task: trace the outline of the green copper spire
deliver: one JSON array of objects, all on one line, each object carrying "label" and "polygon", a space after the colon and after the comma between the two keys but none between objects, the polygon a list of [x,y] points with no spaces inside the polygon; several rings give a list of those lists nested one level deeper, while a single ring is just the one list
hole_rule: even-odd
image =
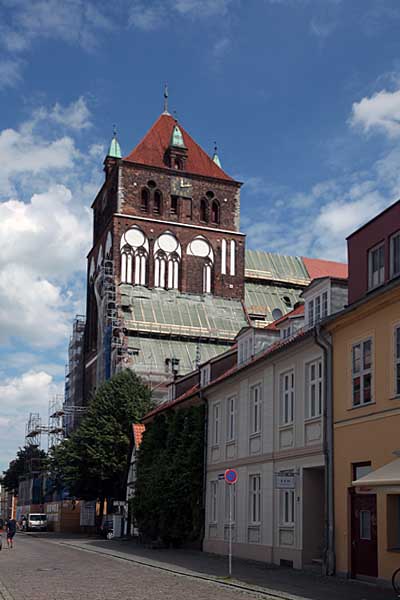
[{"label": "green copper spire", "polygon": [[108,154],[108,156],[115,158],[120,158],[122,157],[120,145],[117,139],[116,129],[114,125],[113,136],[109,149]]},{"label": "green copper spire", "polygon": [[221,163],[219,157],[217,153],[217,146],[215,141],[214,143],[214,153],[212,157],[213,162],[220,168],[222,168],[221,165]]},{"label": "green copper spire", "polygon": [[177,124],[176,124],[173,129],[171,137],[170,146],[185,148],[185,146],[182,133],[180,129]]}]

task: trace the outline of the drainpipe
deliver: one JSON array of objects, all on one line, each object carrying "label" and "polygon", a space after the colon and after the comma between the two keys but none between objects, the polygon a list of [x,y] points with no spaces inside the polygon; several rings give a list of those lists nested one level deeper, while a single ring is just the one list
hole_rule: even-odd
[{"label": "drainpipe", "polygon": [[325,460],[325,545],[324,570],[326,575],[334,575],[336,567],[335,544],[334,503],[334,471],[333,448],[333,355],[332,344],[330,336],[323,333],[319,324],[317,324],[314,331],[314,336],[316,344],[323,350],[324,358],[324,409],[323,413],[324,433],[324,441],[323,445]]},{"label": "drainpipe", "polygon": [[207,473],[207,456],[208,434],[208,403],[207,399],[204,395],[203,391],[200,387],[199,394],[200,400],[204,402],[205,411],[204,412],[204,437],[203,460],[203,483],[202,506],[203,534],[201,543],[202,551],[204,546],[204,541],[206,533],[206,495]]}]

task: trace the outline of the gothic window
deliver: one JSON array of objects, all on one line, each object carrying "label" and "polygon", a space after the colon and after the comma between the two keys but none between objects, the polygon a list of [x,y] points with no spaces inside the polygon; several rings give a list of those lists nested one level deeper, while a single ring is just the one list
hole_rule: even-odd
[{"label": "gothic window", "polygon": [[233,276],[235,275],[236,265],[236,244],[234,240],[231,240],[230,245],[230,275]]},{"label": "gothic window", "polygon": [[166,288],[166,274],[167,258],[165,252],[160,251],[156,254],[155,259],[154,282],[154,286],[160,288]]},{"label": "gothic window", "polygon": [[179,158],[175,158],[174,161],[174,168],[177,170],[182,170],[183,167],[182,162]]},{"label": "gothic window", "polygon": [[146,285],[147,279],[147,263],[149,244],[143,232],[136,226],[134,226],[126,231],[121,238],[121,283],[140,285]]},{"label": "gothic window", "polygon": [[212,222],[218,224],[220,221],[220,209],[219,204],[217,200],[213,200],[212,205],[211,214],[211,218]]},{"label": "gothic window", "polygon": [[221,274],[224,275],[226,274],[227,258],[227,243],[225,239],[222,239],[221,246]]},{"label": "gothic window", "polygon": [[204,198],[202,198],[200,204],[200,220],[204,222],[208,222],[208,204],[206,199]]},{"label": "gothic window", "polygon": [[157,214],[161,215],[162,213],[162,195],[161,191],[157,190],[155,190],[154,195],[154,199],[153,210],[155,214]]},{"label": "gothic window", "polygon": [[179,274],[181,255],[181,247],[175,236],[166,230],[155,242],[154,247],[154,287],[170,289],[179,289]]},{"label": "gothic window", "polygon": [[149,190],[146,188],[142,188],[141,195],[141,210],[145,212],[148,212],[149,206]]},{"label": "gothic window", "polygon": [[203,292],[206,293],[211,293],[212,283],[212,264],[211,260],[207,259],[204,264],[203,267]]}]

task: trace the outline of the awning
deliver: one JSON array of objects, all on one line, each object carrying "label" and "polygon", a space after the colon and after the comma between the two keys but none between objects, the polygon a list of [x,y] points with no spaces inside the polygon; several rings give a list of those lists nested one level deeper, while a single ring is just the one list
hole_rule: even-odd
[{"label": "awning", "polygon": [[388,487],[396,486],[400,486],[400,458],[398,458],[393,461],[371,472],[357,480],[352,482],[352,486],[357,487],[366,487],[370,488],[375,487],[390,486]]}]

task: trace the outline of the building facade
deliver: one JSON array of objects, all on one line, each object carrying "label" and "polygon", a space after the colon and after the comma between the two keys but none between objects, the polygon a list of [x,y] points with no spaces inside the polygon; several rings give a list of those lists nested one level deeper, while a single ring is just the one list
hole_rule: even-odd
[{"label": "building facade", "polygon": [[301,293],[319,269],[321,261],[245,250],[245,236],[239,229],[241,185],[222,170],[218,155],[208,156],[166,109],[134,150],[122,159],[118,141],[114,138],[104,163],[105,181],[93,203],[93,245],[88,255],[87,278],[87,311],[84,354],[84,393],[86,402],[99,384],[120,369],[131,368],[148,381],[159,399],[165,397],[167,383],[175,377],[192,371],[196,366],[229,348],[239,330],[250,323],[262,327],[291,310]]},{"label": "building facade", "polygon": [[[349,262],[349,307],[327,325],[333,346],[334,471],[335,475],[335,531],[337,572],[347,576],[389,580],[398,563],[398,549],[400,545],[400,467],[395,457],[399,447],[400,411],[400,254],[400,201],[350,236],[348,240]],[[381,468],[387,468],[390,473],[378,475]]]}]

